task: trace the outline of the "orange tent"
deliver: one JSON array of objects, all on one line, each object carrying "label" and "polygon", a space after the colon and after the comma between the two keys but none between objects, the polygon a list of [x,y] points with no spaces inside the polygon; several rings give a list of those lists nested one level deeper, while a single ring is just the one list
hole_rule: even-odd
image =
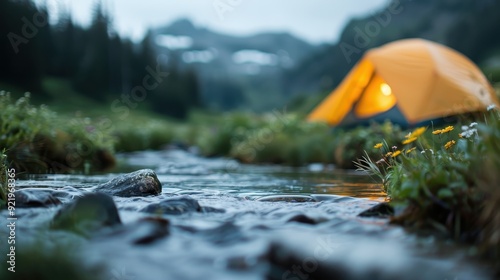
[{"label": "orange tent", "polygon": [[480,70],[475,64],[463,55],[445,46],[422,39],[407,39],[394,42],[368,51],[341,83],[307,118],[312,121],[325,121],[331,125],[343,124],[348,117],[351,123],[363,120],[367,120],[382,116],[387,112],[397,110],[397,115],[386,114],[388,119],[397,123],[401,123],[400,119],[393,118],[404,118],[405,123],[412,124],[431,119],[463,113],[484,110],[490,105],[499,103],[494,90]]}]

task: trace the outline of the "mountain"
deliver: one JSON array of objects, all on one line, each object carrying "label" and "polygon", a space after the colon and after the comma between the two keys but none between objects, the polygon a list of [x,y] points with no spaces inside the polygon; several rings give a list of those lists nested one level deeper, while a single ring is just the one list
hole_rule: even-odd
[{"label": "mountain", "polygon": [[[338,84],[361,57],[365,51],[392,41],[407,38],[423,38],[444,44],[461,52],[480,65],[483,69],[488,71],[487,76],[492,79],[500,82],[500,36],[500,18],[497,13],[500,9],[500,0],[448,0],[444,1],[426,0],[393,0],[388,3],[386,7],[371,15],[353,19],[345,27],[338,42],[322,48],[304,60],[300,65],[289,71],[284,79],[287,86],[286,91],[291,95],[306,92],[313,92],[330,90]],[[488,70],[497,68],[495,73]]]},{"label": "mountain", "polygon": [[283,95],[282,76],[284,72],[296,66],[309,54],[319,50],[319,46],[313,45],[288,33],[264,33],[247,36],[235,36],[221,33],[197,26],[187,19],[180,19],[167,26],[153,29],[150,34],[150,38],[158,54],[166,54],[171,58],[169,63],[174,63],[180,68],[195,70],[198,75],[204,103],[210,107],[220,109],[232,109],[249,105],[254,109],[270,109],[283,104],[285,96]]}]

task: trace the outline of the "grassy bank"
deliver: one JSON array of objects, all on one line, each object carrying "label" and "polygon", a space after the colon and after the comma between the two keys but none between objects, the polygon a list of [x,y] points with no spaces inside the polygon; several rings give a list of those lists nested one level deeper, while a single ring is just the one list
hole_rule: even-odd
[{"label": "grassy bank", "polygon": [[10,168],[15,168],[18,172],[44,172],[64,173],[74,170],[88,171],[93,170],[105,170],[114,164],[113,154],[115,141],[109,129],[104,122],[83,117],[72,117],[60,116],[45,106],[35,106],[30,103],[30,95],[28,94],[16,100],[12,99],[9,93],[0,92],[0,136],[0,149],[5,149],[5,154]]},{"label": "grassy bank", "polygon": [[500,113],[493,108],[485,115],[484,120],[460,126],[450,126],[440,129],[429,127],[419,128],[397,141],[387,141],[380,137],[380,142],[369,150],[379,152],[376,157],[366,155],[358,164],[361,170],[366,170],[380,177],[393,205],[402,205],[405,210],[394,217],[391,221],[419,231],[430,230],[451,237],[458,241],[475,244],[481,253],[497,260],[500,259],[500,216],[497,211],[500,200],[500,177],[498,170],[500,163]]}]

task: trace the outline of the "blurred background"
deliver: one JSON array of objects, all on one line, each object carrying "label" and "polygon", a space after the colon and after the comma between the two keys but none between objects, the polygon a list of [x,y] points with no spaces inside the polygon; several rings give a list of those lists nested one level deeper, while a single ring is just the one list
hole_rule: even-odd
[{"label": "blurred background", "polygon": [[[281,108],[308,112],[337,85],[367,50],[398,39],[419,37],[442,43],[461,52],[477,63],[492,83],[500,82],[500,16],[500,1],[496,0],[394,0],[361,0],[345,3],[323,0],[304,1],[215,0],[199,2],[187,1],[174,1],[50,0],[5,0],[0,2],[0,62],[0,88],[17,93],[31,91],[34,102],[50,104],[62,110],[84,109],[102,105],[108,110],[119,112],[120,106],[152,112],[179,119],[185,119],[193,109],[217,112],[240,110],[258,112]],[[152,72],[158,74],[149,83],[156,85],[142,92],[134,92]],[[137,99],[127,101],[127,96]]]}]

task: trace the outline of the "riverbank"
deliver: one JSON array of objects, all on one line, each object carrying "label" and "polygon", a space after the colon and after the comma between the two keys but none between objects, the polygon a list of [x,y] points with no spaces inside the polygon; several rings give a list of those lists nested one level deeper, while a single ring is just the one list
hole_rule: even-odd
[{"label": "riverbank", "polygon": [[21,172],[36,173],[62,173],[75,172],[80,173],[99,172],[109,170],[115,165],[113,153],[163,149],[169,145],[187,148],[195,146],[200,155],[210,157],[219,156],[230,157],[246,163],[270,163],[297,166],[313,163],[334,164],[339,168],[354,168],[353,160],[362,155],[364,150],[369,150],[379,138],[396,139],[403,136],[403,130],[388,123],[350,130],[337,130],[332,133],[331,128],[324,124],[306,122],[300,114],[277,111],[261,115],[246,113],[232,113],[211,115],[206,113],[193,113],[187,122],[179,122],[172,120],[157,118],[141,111],[130,111],[118,113],[108,112],[104,109],[93,109],[92,118],[77,111],[60,114],[43,105],[37,106],[31,104],[29,94],[14,100],[9,93],[3,92],[0,97],[2,127],[0,144],[5,150],[9,165]]},{"label": "riverbank", "polygon": [[[260,164],[269,163],[293,166],[303,166],[310,163],[333,164],[338,168],[354,168],[354,160],[364,157],[361,162],[363,169],[379,176],[373,183],[382,183],[394,206],[399,209],[392,221],[419,232],[430,230],[434,233],[470,244],[482,255],[492,259],[499,260],[500,244],[496,237],[500,231],[500,219],[496,213],[500,195],[495,188],[500,182],[495,168],[500,166],[500,151],[498,147],[500,126],[498,111],[492,109],[483,120],[465,124],[446,125],[441,128],[426,127],[405,131],[388,123],[349,130],[333,130],[324,124],[304,122],[303,116],[289,112],[277,111],[261,115],[246,113],[233,113],[222,115],[211,115],[204,113],[193,113],[188,123],[181,123],[170,120],[156,119],[134,112],[124,115],[94,117],[59,115],[45,106],[33,106],[28,95],[14,101],[4,92],[0,97],[2,132],[1,147],[10,147],[1,155],[5,158],[3,168],[14,168],[20,173],[74,173],[87,174],[109,170],[117,163],[113,153],[153,149],[162,149],[170,145],[186,149],[205,157],[229,157],[244,163]],[[1,197],[5,202],[5,191]]]}]

